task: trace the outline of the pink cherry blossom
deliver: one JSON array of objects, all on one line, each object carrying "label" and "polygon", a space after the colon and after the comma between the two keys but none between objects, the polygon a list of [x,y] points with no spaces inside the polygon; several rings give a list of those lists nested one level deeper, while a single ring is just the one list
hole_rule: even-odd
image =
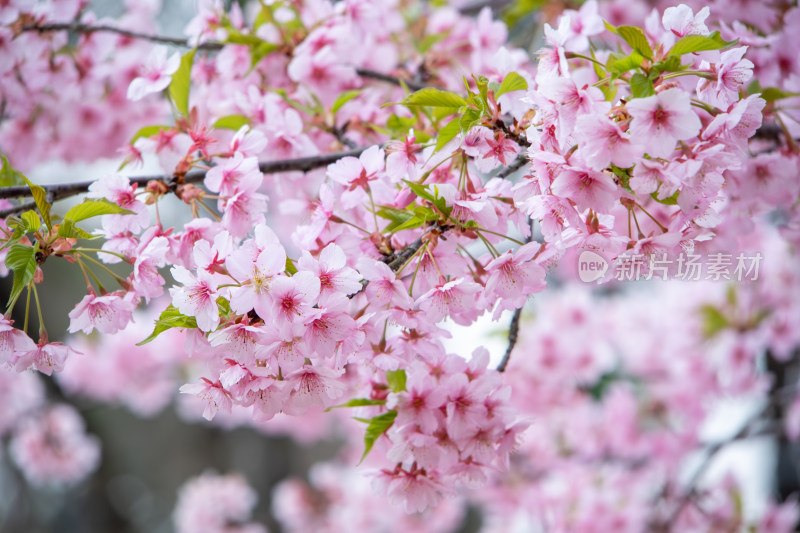
[{"label": "pink cherry blossom", "polygon": [[232,406],[232,401],[229,392],[225,390],[219,382],[212,382],[206,378],[202,378],[201,383],[186,384],[180,387],[180,393],[189,394],[196,396],[206,404],[203,413],[203,418],[210,421],[214,418],[217,412],[230,413]]},{"label": "pink cherry blossom", "polygon": [[179,53],[175,52],[168,58],[168,50],[166,46],[157,46],[153,48],[143,64],[140,77],[135,78],[130,84],[128,88],[127,95],[128,99],[136,101],[144,98],[147,94],[159,92],[168,87],[171,81],[173,75],[179,68],[181,59]]},{"label": "pink cherry blossom", "polygon": [[220,317],[217,302],[217,284],[213,277],[205,271],[199,270],[196,277],[188,270],[180,266],[176,266],[171,269],[172,275],[176,282],[181,283],[182,287],[174,287],[169,290],[173,303],[182,314],[195,317],[198,328],[206,332],[214,331],[219,324]]},{"label": "pink cherry blossom", "polygon": [[87,334],[96,328],[100,333],[112,334],[122,329],[130,322],[132,313],[136,306],[133,293],[118,292],[99,296],[92,292],[84,297],[69,314],[71,320],[69,328],[70,332],[82,331]]},{"label": "pink cherry blossom", "polygon": [[96,438],[86,434],[83,420],[74,408],[65,404],[56,404],[38,416],[28,418],[15,432],[10,443],[11,457],[20,468],[29,482],[37,486],[60,486],[76,484],[98,467],[100,456],[100,445]]},{"label": "pink cherry blossom", "polygon": [[631,136],[642,141],[645,149],[651,156],[664,158],[668,158],[673,151],[677,141],[689,139],[699,133],[701,126],[700,119],[692,109],[688,94],[676,88],[672,88],[648,97],[635,99],[627,103],[626,108],[633,118],[630,128]]}]

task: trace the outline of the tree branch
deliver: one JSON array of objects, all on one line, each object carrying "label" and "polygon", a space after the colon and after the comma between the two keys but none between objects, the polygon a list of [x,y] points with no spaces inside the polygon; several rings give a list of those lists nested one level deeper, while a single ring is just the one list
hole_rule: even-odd
[{"label": "tree branch", "polygon": [[[114,33],[127,37],[141,39],[164,44],[193,48],[186,39],[150,34],[142,33],[106,25],[91,25],[74,22],[69,23],[31,24],[22,27],[20,31],[27,32],[35,32],[42,33],[54,31],[71,31],[79,33],[88,34],[97,32]],[[202,50],[221,50],[225,43],[212,41],[197,44],[196,48]]]},{"label": "tree branch", "polygon": [[[222,49],[227,43],[212,41],[203,42],[193,47],[187,39],[137,32],[107,25],[92,25],[72,22],[67,23],[33,24],[22,26],[21,31],[43,33],[57,31],[70,31],[85,34],[89,34],[97,32],[114,33],[123,36],[188,48],[196,48],[200,50],[217,51]],[[392,76],[368,69],[357,67],[356,71],[359,76],[389,83],[399,86],[403,84],[415,91],[427,87],[409,79]]]},{"label": "tree branch", "polygon": [[[367,147],[362,147],[351,150],[285,160],[259,162],[259,168],[262,173],[267,174],[291,171],[301,171],[305,172],[331,164],[345,157],[358,157]],[[49,196],[51,202],[63,199],[87,192],[94,180],[80,182],[46,185],[40,185]],[[8,198],[31,197],[31,192],[29,186],[14,186],[0,188],[0,198]],[[161,181],[169,185],[175,183],[176,179],[174,175],[152,175],[150,176],[139,176],[129,178],[132,183],[143,186],[152,181]],[[187,173],[183,178],[182,183],[196,183],[203,180],[208,170],[202,169],[195,169]],[[33,204],[26,204],[0,211],[0,218],[32,208]]]},{"label": "tree branch", "polygon": [[523,167],[529,162],[527,156],[524,152],[519,154],[511,164],[502,169],[493,177],[504,179],[508,177]]},{"label": "tree branch", "polygon": [[427,87],[427,86],[413,81],[409,79],[392,76],[368,69],[357,67],[356,72],[359,76],[376,80],[382,81],[396,85],[401,86],[404,84],[410,89],[417,91]]},{"label": "tree branch", "polygon": [[505,371],[507,366],[509,363],[511,354],[514,348],[518,338],[520,320],[521,316],[522,308],[518,308],[514,312],[509,328],[508,342],[508,346],[500,363],[497,367],[496,370],[501,373]]}]

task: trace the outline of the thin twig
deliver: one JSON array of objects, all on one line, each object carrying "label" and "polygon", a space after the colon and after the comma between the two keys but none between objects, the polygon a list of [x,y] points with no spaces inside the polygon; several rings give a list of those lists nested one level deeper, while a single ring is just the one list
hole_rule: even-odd
[{"label": "thin twig", "polygon": [[703,461],[696,470],[687,484],[683,494],[679,497],[677,505],[664,521],[659,524],[656,531],[669,532],[681,513],[697,493],[698,485],[705,473],[711,465],[714,458],[722,449],[735,442],[754,437],[775,434],[769,429],[753,432],[753,427],[755,423],[760,421],[764,414],[774,407],[773,403],[769,402],[745,423],[736,434],[727,439],[710,444],[706,449],[706,454]]},{"label": "thin twig", "polygon": [[[305,172],[328,165],[348,156],[358,157],[367,147],[361,147],[353,150],[344,151],[292,159],[260,162],[258,167],[262,173],[267,174],[291,171],[301,171]],[[70,183],[45,185],[40,185],[51,198],[52,202],[87,192],[94,180]],[[31,197],[31,192],[28,186],[14,186],[0,188],[0,198],[8,198]],[[163,175],[139,176],[129,178],[132,183],[142,186],[151,181],[160,181],[170,184],[175,182],[174,175]],[[203,180],[208,170],[202,169],[197,169],[187,172],[181,183],[196,183]],[[15,212],[24,208],[29,208],[30,204],[14,208]],[[4,212],[0,212],[0,217],[8,215]]]},{"label": "thin twig", "polygon": [[524,152],[520,153],[512,163],[504,168],[493,177],[504,179],[508,177],[523,167],[529,162],[527,156]]},{"label": "thin twig", "polygon": [[415,91],[423,89],[429,86],[414,82],[409,79],[392,76],[368,69],[357,67],[356,72],[359,76],[376,80],[382,81],[396,85],[401,86],[404,84],[410,89]]},{"label": "thin twig", "polygon": [[501,373],[505,371],[507,366],[509,363],[511,354],[514,348],[518,338],[520,320],[522,311],[522,307],[515,310],[509,327],[508,342],[508,346],[500,363],[497,367],[496,370]]},{"label": "thin twig", "polygon": [[[98,32],[115,33],[123,36],[188,48],[196,48],[200,50],[217,51],[222,49],[226,44],[218,41],[207,41],[194,46],[186,39],[160,35],[142,33],[106,25],[91,25],[75,22],[71,23],[31,24],[21,27],[22,32],[37,32],[42,33],[54,31],[71,31],[86,34]],[[356,71],[359,76],[394,84],[400,86],[404,84],[411,89],[417,91],[427,86],[413,81],[411,79],[396,77],[365,68],[357,67]]]},{"label": "thin twig", "polygon": [[[166,44],[184,47],[195,48],[185,39],[151,34],[147,34],[107,25],[91,25],[74,22],[70,23],[30,24],[22,27],[20,31],[27,32],[37,32],[41,33],[55,31],[70,31],[87,34],[96,32],[115,33],[123,36],[151,41]],[[202,50],[219,50],[223,48],[224,43],[213,41],[208,41],[197,45],[196,48]]]}]

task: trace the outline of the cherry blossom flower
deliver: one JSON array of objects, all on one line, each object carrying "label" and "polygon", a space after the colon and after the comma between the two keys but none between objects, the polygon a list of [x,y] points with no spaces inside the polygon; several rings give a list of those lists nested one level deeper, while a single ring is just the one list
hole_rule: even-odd
[{"label": "cherry blossom flower", "polygon": [[136,306],[133,293],[127,292],[110,293],[98,297],[94,292],[89,292],[76,306],[69,314],[70,320],[69,332],[82,331],[87,334],[96,328],[100,333],[112,334],[122,329],[130,322],[132,313]]},{"label": "cherry blossom flower", "polygon": [[129,85],[127,95],[128,99],[136,101],[144,98],[147,94],[159,92],[168,87],[171,81],[173,75],[179,68],[181,59],[179,52],[174,52],[169,58],[167,57],[168,51],[167,47],[159,45],[153,48],[143,64],[141,76],[134,79]]},{"label": "cherry blossom flower", "polygon": [[342,205],[346,208],[354,207],[365,198],[370,182],[377,180],[384,167],[385,154],[379,146],[371,146],[358,157],[345,157],[328,166],[328,175],[333,181],[347,187],[341,196]]},{"label": "cherry blossom flower", "polygon": [[225,390],[219,382],[212,382],[206,378],[202,378],[200,383],[186,384],[180,387],[179,391],[184,394],[190,394],[196,396],[205,403],[205,408],[203,412],[203,417],[207,420],[211,421],[219,411],[226,413],[230,413],[232,406],[232,400],[229,392]]},{"label": "cherry blossom flower", "polygon": [[56,342],[48,343],[44,337],[33,348],[26,351],[21,351],[16,352],[16,360],[12,362],[19,372],[29,369],[35,369],[48,376],[63,370],[66,360],[69,355],[78,353],[69,346]]},{"label": "cherry blossom flower", "polygon": [[170,288],[170,293],[174,305],[184,315],[195,317],[198,328],[206,332],[214,331],[219,324],[220,317],[217,302],[217,283],[211,275],[202,270],[198,272],[196,277],[188,270],[180,266],[173,266],[170,272],[177,283],[182,283],[181,287]]},{"label": "cherry blossom flower", "polygon": [[561,172],[557,175],[550,188],[553,193],[564,198],[569,198],[576,203],[579,210],[592,209],[600,211],[606,211],[610,210],[615,199],[618,194],[618,190],[611,177],[605,173],[586,169],[578,166],[565,166]]},{"label": "cherry blossom flower", "polygon": [[702,8],[695,16],[691,7],[682,4],[674,7],[669,7],[665,9],[662,17],[662,22],[664,29],[672,33],[678,37],[683,37],[687,35],[705,35],[710,32],[704,22],[710,14],[710,10],[707,6]]},{"label": "cherry blossom flower", "polygon": [[668,158],[674,149],[677,141],[691,138],[698,134],[701,128],[700,118],[692,111],[689,95],[677,88],[671,88],[650,97],[634,99],[626,104],[626,108],[633,118],[630,128],[631,136],[642,141],[645,149],[651,156],[664,158]]},{"label": "cherry blossom flower", "polygon": [[100,455],[100,446],[97,439],[86,434],[83,421],[73,407],[65,404],[58,404],[51,407],[39,416],[29,418],[14,432],[10,445],[11,457],[20,468],[28,481],[37,486],[61,486],[74,484],[82,480],[98,466]]}]

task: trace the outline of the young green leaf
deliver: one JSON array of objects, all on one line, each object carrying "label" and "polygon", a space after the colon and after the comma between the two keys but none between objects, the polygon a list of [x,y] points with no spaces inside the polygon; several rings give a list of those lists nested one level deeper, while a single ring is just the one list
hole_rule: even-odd
[{"label": "young green leaf", "polygon": [[279,48],[277,44],[266,42],[262,42],[257,45],[250,47],[251,61],[251,70],[265,57],[275,51]]},{"label": "young green leaf", "polygon": [[389,371],[386,372],[387,383],[389,387],[392,392],[397,392],[406,391],[406,382],[407,378],[406,373],[404,369],[399,369],[401,370]]},{"label": "young green leaf", "polygon": [[677,205],[677,199],[680,191],[676,191],[670,196],[663,198],[658,197],[658,191],[651,193],[651,197],[656,201],[664,205]]},{"label": "young green leaf", "polygon": [[0,164],[2,164],[2,168],[0,168],[0,187],[5,187],[25,184],[24,176],[13,167],[5,155],[0,154]]},{"label": "young green leaf", "polygon": [[162,131],[171,129],[171,126],[163,125],[149,125],[143,127],[138,130],[130,140],[130,144],[132,145],[140,138],[148,138],[152,136],[157,134]]},{"label": "young green leaf", "polygon": [[606,64],[607,70],[612,74],[619,75],[637,68],[641,66],[645,58],[635,50],[627,56],[623,56],[615,53],[610,54],[609,58]]},{"label": "young green leaf", "polygon": [[388,206],[381,206],[381,208],[376,211],[376,215],[382,218],[387,219],[393,222],[399,223],[403,223],[413,216],[413,213],[405,210],[395,208]]},{"label": "young green leaf", "polygon": [[703,319],[703,332],[706,338],[711,338],[724,329],[729,326],[729,320],[723,315],[721,311],[712,305],[704,305],[698,309]]},{"label": "young green leaf", "polygon": [[800,96],[800,93],[796,92],[787,92],[775,87],[770,87],[761,91],[761,97],[767,102],[773,102],[781,99],[797,97]]},{"label": "young green leaf", "polygon": [[451,30],[446,31],[434,34],[428,34],[418,43],[417,47],[420,54],[423,55],[432,48],[435,44],[439,42],[445,38],[450,34]]},{"label": "young green leaf", "polygon": [[616,28],[616,33],[626,41],[631,47],[634,50],[646,58],[652,58],[653,55],[653,51],[642,29],[635,26],[622,25]]},{"label": "young green leaf", "polygon": [[32,210],[28,210],[21,215],[22,220],[24,221],[27,227],[27,231],[34,231],[38,230],[41,224],[41,220],[39,216],[36,212]]},{"label": "young green leaf", "polygon": [[36,254],[39,250],[38,241],[32,246],[19,244],[15,244],[10,248],[6,257],[6,265],[9,270],[14,271],[12,289],[8,299],[7,311],[11,309],[24,288],[33,280],[37,265],[36,258]]},{"label": "young green leaf", "polygon": [[346,91],[340,94],[336,99],[333,104],[331,108],[331,113],[335,114],[348,102],[359,95],[363,91],[360,89],[352,90]]},{"label": "young green leaf", "polygon": [[439,130],[435,151],[439,151],[441,149],[452,140],[460,133],[461,129],[460,125],[461,117],[455,117]]},{"label": "young green leaf", "polygon": [[699,35],[687,35],[677,41],[669,51],[668,56],[674,56],[679,57],[685,54],[702,51],[715,50],[727,48],[736,44],[739,40],[727,41],[721,38],[719,31],[716,31],[707,36]]},{"label": "young green leaf", "polygon": [[630,83],[631,88],[631,92],[634,98],[640,98],[650,96],[655,94],[652,80],[639,72],[637,72],[632,75]]},{"label": "young green leaf", "polygon": [[196,318],[182,315],[179,310],[170,304],[161,314],[156,321],[153,332],[145,339],[136,345],[141,346],[150,342],[163,332],[173,328],[197,328]]},{"label": "young green leaf", "polygon": [[387,402],[384,400],[378,400],[362,398],[356,398],[358,399],[353,399],[345,403],[332,406],[327,408],[325,411],[328,412],[336,408],[356,407],[367,406],[379,405],[383,405]]},{"label": "young green leaf", "polygon": [[57,236],[63,238],[68,238],[93,239],[100,238],[100,236],[90,234],[82,229],[75,226],[75,222],[70,219],[65,219],[58,227]]},{"label": "young green leaf", "polygon": [[213,128],[220,129],[226,129],[236,131],[238,131],[242,126],[250,124],[250,119],[243,115],[234,114],[221,117],[214,122]]},{"label": "young green leaf", "polygon": [[180,65],[178,69],[173,75],[169,88],[169,94],[177,110],[182,116],[187,117],[189,113],[189,97],[191,81],[191,72],[194,55],[197,49],[193,49],[182,56]]},{"label": "young green leaf", "polygon": [[44,188],[38,185],[33,184],[28,178],[23,175],[21,175],[23,179],[31,191],[33,198],[38,210],[48,229],[52,227],[50,216],[50,211],[51,205],[47,200],[47,194]]},{"label": "young green leaf", "polygon": [[510,72],[503,80],[499,88],[495,93],[495,97],[498,98],[505,93],[528,89],[528,85],[526,80],[522,76],[515,72]]},{"label": "young green leaf", "polygon": [[464,98],[457,94],[433,88],[425,88],[408,95],[402,103],[407,106],[412,107],[436,107],[459,108],[468,104]]},{"label": "young green leaf", "polygon": [[365,459],[372,448],[377,439],[391,427],[397,415],[397,411],[392,410],[372,418],[368,422],[368,426],[366,430],[364,438],[365,448],[364,452],[361,458],[361,463]]},{"label": "young green leaf", "polygon": [[64,220],[69,220],[77,222],[101,215],[116,214],[126,215],[127,214],[133,214],[133,212],[123,208],[118,205],[104,199],[96,200],[87,199],[82,203],[70,208],[64,216]]},{"label": "young green leaf", "polygon": [[427,200],[434,203],[435,198],[428,190],[426,186],[421,184],[416,183],[412,181],[406,180],[402,180],[412,191],[415,195],[419,197]]},{"label": "young green leaf", "polygon": [[288,257],[286,259],[285,266],[285,270],[289,275],[293,275],[297,273],[297,269],[292,259]]}]

